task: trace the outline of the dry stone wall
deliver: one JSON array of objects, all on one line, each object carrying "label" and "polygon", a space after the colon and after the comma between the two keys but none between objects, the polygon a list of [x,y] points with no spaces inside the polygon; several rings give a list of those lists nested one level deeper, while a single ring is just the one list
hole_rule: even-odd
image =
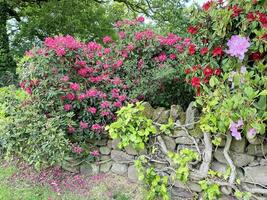
[{"label": "dry stone wall", "polygon": [[[199,113],[192,103],[188,107],[186,111],[183,111],[181,107],[177,105],[173,105],[170,109],[161,108],[161,107],[153,109],[149,103],[144,103],[145,109],[144,114],[148,117],[154,120],[154,122],[163,124],[167,122],[169,117],[175,120],[176,124],[188,124],[187,128],[188,133],[185,131],[178,128],[173,130],[171,135],[162,136],[168,150],[176,152],[184,148],[188,148],[196,150],[195,142],[197,142],[199,150],[202,154],[204,149],[203,140],[203,135],[197,124],[194,122],[198,121]],[[251,144],[245,139],[238,141],[233,139],[230,148],[230,155],[237,169],[237,178],[241,180],[242,184],[253,192],[267,188],[267,147],[266,138],[263,138],[261,144]],[[99,161],[93,164],[84,162],[75,169],[84,174],[94,175],[100,173],[114,173],[119,175],[128,177],[130,181],[138,182],[137,173],[133,163],[139,156],[148,154],[148,150],[144,150],[140,152],[137,151],[130,146],[124,149],[120,149],[117,147],[118,141],[116,140],[104,139],[97,142],[100,154]],[[195,195],[200,196],[201,188],[197,182],[190,181],[185,185],[178,181],[176,181],[172,188],[172,199],[193,199]],[[228,164],[224,156],[223,149],[226,141],[222,141],[221,145],[217,148],[213,148],[213,154],[212,161],[210,165],[210,169],[220,172],[223,174],[227,173]],[[156,168],[161,169],[167,166],[164,164],[155,164]],[[267,194],[260,194],[261,199],[267,199]],[[225,196],[221,199],[234,199],[233,197]],[[191,167],[199,168],[199,164]],[[191,139],[193,135],[194,140]]]}]

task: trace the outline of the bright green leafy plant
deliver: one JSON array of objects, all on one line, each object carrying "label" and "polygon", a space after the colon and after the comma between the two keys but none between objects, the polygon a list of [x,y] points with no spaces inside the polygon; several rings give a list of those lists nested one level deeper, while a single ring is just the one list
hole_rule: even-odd
[{"label": "bright green leafy plant", "polygon": [[140,150],[145,148],[145,145],[148,141],[150,136],[155,134],[156,132],[156,128],[153,124],[152,120],[145,117],[142,112],[144,110],[144,106],[139,102],[138,101],[135,105],[133,104],[128,104],[127,106],[123,107],[118,111],[117,112],[117,116],[118,116],[117,120],[110,125],[106,127],[106,130],[108,130],[110,135],[112,139],[119,139],[120,143],[117,145],[121,148],[129,146],[130,144],[135,148]]},{"label": "bright green leafy plant", "polygon": [[206,200],[215,200],[219,198],[221,194],[220,190],[220,186],[218,184],[212,183],[207,182],[209,181],[203,180],[199,182],[201,188],[203,193],[203,199]]},{"label": "bright green leafy plant", "polygon": [[172,160],[175,165],[177,165],[175,169],[176,173],[176,178],[182,182],[187,182],[189,177],[190,171],[189,167],[189,163],[198,159],[198,154],[194,151],[190,149],[185,148],[185,149],[180,150],[179,153],[169,152],[168,151],[168,155]]},{"label": "bright green leafy plant", "polygon": [[139,180],[143,181],[146,186],[148,189],[148,191],[146,193],[146,199],[149,200],[161,199],[164,200],[170,200],[170,197],[168,191],[168,176],[164,176],[162,177],[158,175],[153,167],[146,168],[145,165],[147,163],[147,159],[143,156],[140,156],[138,160],[135,161],[135,166],[138,172],[139,178]]}]

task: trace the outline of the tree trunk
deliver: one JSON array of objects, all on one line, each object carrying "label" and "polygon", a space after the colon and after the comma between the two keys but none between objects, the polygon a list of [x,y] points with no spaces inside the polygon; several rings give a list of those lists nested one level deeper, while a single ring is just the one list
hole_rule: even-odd
[{"label": "tree trunk", "polygon": [[9,71],[13,73],[15,72],[16,65],[11,54],[9,46],[9,41],[7,31],[8,10],[8,6],[6,2],[1,0],[0,1],[0,79],[1,81],[1,77],[8,71]]}]

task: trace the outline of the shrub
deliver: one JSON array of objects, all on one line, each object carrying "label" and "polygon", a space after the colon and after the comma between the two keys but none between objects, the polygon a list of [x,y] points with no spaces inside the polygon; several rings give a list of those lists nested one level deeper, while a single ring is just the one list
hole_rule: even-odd
[{"label": "shrub", "polygon": [[[40,114],[45,114],[48,119],[61,115],[61,113],[72,113],[73,124],[67,124],[65,128],[67,132],[67,138],[74,143],[82,143],[88,139],[97,138],[101,138],[105,126],[116,119],[116,111],[128,102],[135,102],[139,99],[149,99],[156,104],[161,105],[166,102],[165,105],[182,101],[181,95],[183,94],[183,99],[191,99],[191,86],[185,84],[183,70],[179,65],[178,53],[184,48],[184,39],[171,33],[166,37],[156,34],[151,30],[146,28],[142,22],[144,18],[140,17],[135,20],[131,21],[126,20],[122,22],[117,22],[118,33],[120,40],[114,41],[108,36],[103,38],[104,46],[94,42],[84,43],[80,42],[69,36],[59,36],[52,38],[47,38],[41,46],[34,48],[28,52],[20,72],[21,81],[20,86],[31,95],[31,100]],[[158,95],[161,90],[163,99]],[[179,81],[174,85],[173,81]],[[163,84],[167,84],[165,89]],[[65,118],[62,115],[60,119]]]},{"label": "shrub", "polygon": [[12,121],[11,116],[13,114],[18,110],[18,105],[26,99],[28,95],[22,90],[21,89],[17,89],[15,86],[11,85],[12,86],[4,87],[0,88],[0,148],[2,152],[3,150],[3,146],[6,142],[3,137],[4,132],[7,128],[8,124]]},{"label": "shrub", "polygon": [[266,108],[267,104],[266,97],[266,86],[267,81],[266,70],[266,57],[267,45],[266,25],[267,15],[263,5],[265,1],[236,1],[234,0],[225,5],[220,1],[210,1],[204,4],[202,10],[191,8],[191,24],[188,28],[192,48],[188,48],[188,53],[192,55],[186,60],[186,65],[187,81],[196,89],[198,97],[197,102],[203,109],[203,115],[201,121],[201,127],[203,131],[211,132],[218,136],[217,133],[226,134],[230,133],[235,139],[239,140],[245,135],[251,142],[255,141],[257,134],[265,135],[266,119]]},{"label": "shrub", "polygon": [[64,127],[71,121],[66,118],[72,116],[66,116],[63,118],[61,114],[56,117],[47,118],[44,114],[40,113],[38,109],[31,105],[27,105],[19,108],[22,108],[16,111],[16,113],[10,116],[10,122],[7,127],[6,130],[2,136],[5,142],[4,146],[7,158],[17,156],[25,160],[30,164],[34,164],[35,167],[38,168],[55,164],[61,164],[64,158],[70,151],[70,145],[68,140],[66,134]]}]

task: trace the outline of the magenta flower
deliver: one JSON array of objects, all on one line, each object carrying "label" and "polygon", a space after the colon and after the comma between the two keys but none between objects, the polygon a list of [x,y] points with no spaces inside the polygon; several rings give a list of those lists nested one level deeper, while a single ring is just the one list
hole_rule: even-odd
[{"label": "magenta flower", "polygon": [[98,110],[94,107],[90,107],[86,110],[89,112],[93,114],[95,114],[97,111]]},{"label": "magenta flower", "polygon": [[69,81],[69,76],[65,76],[67,75],[63,76],[60,80],[63,82],[65,82]]},{"label": "magenta flower", "polygon": [[93,124],[92,127],[91,127],[93,131],[98,131],[102,129],[102,126],[98,124]]},{"label": "magenta flower", "polygon": [[83,129],[87,129],[88,127],[88,123],[84,122],[81,121],[80,124],[80,128]]},{"label": "magenta flower", "polygon": [[98,150],[93,150],[95,151],[90,152],[90,156],[91,155],[95,157],[101,156],[100,155],[100,154]]},{"label": "magenta flower", "polygon": [[139,16],[137,19],[137,21],[142,23],[143,21],[144,23],[145,19],[143,16]]},{"label": "magenta flower", "polygon": [[105,109],[103,108],[109,108],[110,104],[108,101],[104,101],[102,102],[101,103],[101,108]]},{"label": "magenta flower", "polygon": [[247,52],[250,45],[249,40],[248,38],[242,37],[238,35],[233,35],[227,43],[227,46],[230,48],[225,52],[229,54],[232,56],[239,58],[241,60],[243,60],[246,52]]},{"label": "magenta flower", "polygon": [[65,104],[64,107],[65,112],[66,111],[70,111],[72,109],[72,105],[70,104]]},{"label": "magenta flower", "polygon": [[71,93],[68,93],[66,96],[67,99],[72,101],[75,100],[75,94]]},{"label": "magenta flower", "polygon": [[80,87],[78,83],[70,83],[70,89],[74,90],[75,91],[79,91],[80,89]]},{"label": "magenta flower", "polygon": [[96,97],[97,95],[97,90],[95,89],[90,89],[87,91],[86,92],[87,97]]},{"label": "magenta flower", "polygon": [[112,42],[112,40],[110,36],[105,36],[103,39],[103,43],[106,43],[104,44]]}]

